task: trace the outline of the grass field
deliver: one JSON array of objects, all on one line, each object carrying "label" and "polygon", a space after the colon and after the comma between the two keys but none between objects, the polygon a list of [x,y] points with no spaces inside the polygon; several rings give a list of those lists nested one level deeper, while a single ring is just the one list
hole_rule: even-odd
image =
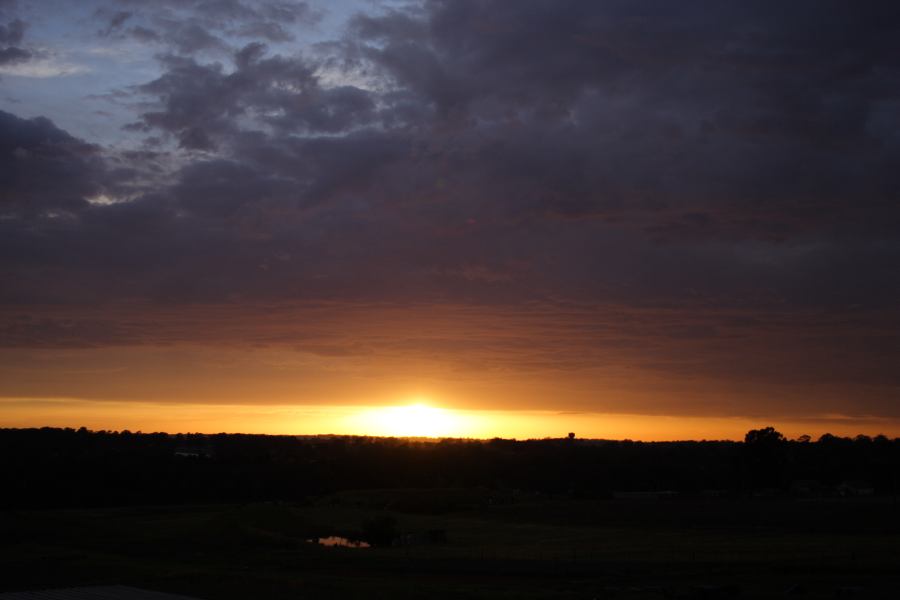
[{"label": "grass field", "polygon": [[[209,600],[245,598],[634,598],[898,597],[900,593],[900,538],[897,509],[890,500],[804,502],[787,499],[580,500],[474,490],[385,490],[341,493],[304,505],[273,504],[151,507],[5,512],[0,519],[2,539],[3,591],[96,584],[124,584],[198,596]],[[306,540],[327,534],[359,538],[365,522],[388,515],[394,519],[398,533],[446,532],[446,543],[366,548],[321,547]]]}]

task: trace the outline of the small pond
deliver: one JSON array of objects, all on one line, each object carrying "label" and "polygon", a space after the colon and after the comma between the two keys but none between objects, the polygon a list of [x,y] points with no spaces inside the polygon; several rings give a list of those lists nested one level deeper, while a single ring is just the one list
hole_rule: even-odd
[{"label": "small pond", "polygon": [[369,548],[370,544],[364,541],[350,539],[345,537],[337,536],[328,536],[310,539],[309,542],[324,546],[333,547],[364,548]]}]

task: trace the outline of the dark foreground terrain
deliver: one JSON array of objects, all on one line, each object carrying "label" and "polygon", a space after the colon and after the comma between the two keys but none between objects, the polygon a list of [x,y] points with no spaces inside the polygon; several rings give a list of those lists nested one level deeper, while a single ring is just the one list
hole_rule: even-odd
[{"label": "dark foreground terrain", "polygon": [[[0,513],[0,591],[117,584],[191,595],[209,600],[243,598],[900,598],[900,510],[892,487],[896,441],[863,439],[794,443],[770,435],[744,443],[596,445],[575,440],[467,442],[456,447],[387,440],[296,440],[196,437],[190,439],[50,430],[0,432],[5,445],[3,509]],[[368,547],[323,546],[315,540],[341,541],[364,542]],[[219,498],[197,500],[211,485]],[[293,471],[299,480],[281,483]],[[240,441],[243,453],[228,445]]]},{"label": "dark foreground terrain", "polygon": [[[805,597],[896,597],[900,587],[900,534],[877,527],[881,519],[897,524],[896,508],[879,500],[823,501],[691,499],[663,500],[576,500],[535,497],[494,505],[482,502],[491,494],[487,491],[433,490],[426,492],[391,490],[337,494],[310,506],[277,505],[145,507],[5,512],[2,523],[3,589],[16,590],[107,584],[123,584],[214,599],[249,598],[526,598]],[[361,548],[325,547],[309,542],[314,536],[340,535],[355,539],[363,537],[366,524],[391,516],[398,531],[414,535],[408,545]],[[421,504],[434,495],[441,504],[447,495],[469,499],[474,506],[435,514],[380,509],[413,497]],[[431,542],[427,534],[437,530],[446,541]]]}]

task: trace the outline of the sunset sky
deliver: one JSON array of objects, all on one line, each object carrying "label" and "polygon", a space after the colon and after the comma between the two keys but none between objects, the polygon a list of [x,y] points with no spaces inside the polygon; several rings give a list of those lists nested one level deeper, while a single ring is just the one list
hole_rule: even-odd
[{"label": "sunset sky", "polygon": [[56,426],[171,431],[540,437],[566,436],[644,439],[739,439],[749,428],[773,425],[787,434],[900,434],[900,3],[895,1],[445,0],[410,2],[367,0],[0,0],[0,427]]}]

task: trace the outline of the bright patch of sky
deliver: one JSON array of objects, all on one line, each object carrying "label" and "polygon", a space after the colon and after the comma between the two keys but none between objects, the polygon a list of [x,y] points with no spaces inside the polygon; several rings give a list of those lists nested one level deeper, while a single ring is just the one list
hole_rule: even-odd
[{"label": "bright patch of sky", "polygon": [[[142,136],[123,130],[123,126],[136,121],[139,113],[147,109],[141,97],[133,93],[135,87],[153,80],[163,72],[156,57],[173,49],[167,44],[138,39],[134,36],[112,34],[109,30],[112,17],[118,13],[132,12],[125,25],[142,25],[153,20],[161,10],[177,17],[188,17],[187,3],[142,4],[125,0],[112,0],[72,2],[55,0],[21,0],[1,15],[4,19],[19,18],[28,24],[21,46],[32,52],[34,59],[0,66],[0,109],[24,118],[47,116],[59,127],[90,142],[121,148],[135,147],[141,143]],[[318,16],[318,20],[282,24],[294,39],[289,41],[262,40],[272,52],[290,55],[309,52],[312,45],[340,37],[348,19],[357,12],[378,10],[389,3],[360,0],[330,0],[326,2],[309,2],[310,7]],[[200,50],[190,54],[198,62],[219,61],[228,66],[230,48],[239,48],[255,40],[252,36],[236,35],[227,28],[214,32],[229,48]],[[335,85],[353,83],[324,72],[322,77]]]}]

